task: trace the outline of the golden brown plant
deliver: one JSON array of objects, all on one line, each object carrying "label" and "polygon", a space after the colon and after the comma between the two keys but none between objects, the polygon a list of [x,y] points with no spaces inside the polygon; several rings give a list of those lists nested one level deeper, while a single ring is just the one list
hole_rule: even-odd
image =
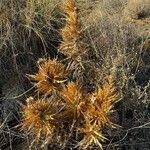
[{"label": "golden brown plant", "polygon": [[65,0],[64,3],[63,8],[64,12],[66,15],[66,24],[64,28],[63,28],[61,33],[62,37],[62,41],[60,46],[60,50],[67,56],[72,58],[73,57],[76,55],[77,55],[78,51],[78,45],[77,41],[79,37],[80,33],[79,28],[78,17],[77,8],[76,10],[75,0]]},{"label": "golden brown plant", "polygon": [[99,126],[98,126],[96,121],[92,122],[89,121],[91,120],[87,120],[83,128],[79,130],[81,131],[80,132],[84,134],[84,135],[83,139],[79,142],[79,146],[83,148],[83,149],[87,149],[87,147],[88,147],[92,144],[98,145],[100,148],[101,149],[102,149],[102,145],[101,142],[102,142],[107,139],[102,135],[102,128]]},{"label": "golden brown plant", "polygon": [[84,110],[84,106],[85,100],[84,102],[83,96],[81,90],[74,82],[69,82],[71,83],[68,83],[64,89],[63,88],[62,95],[63,99],[65,103],[66,109],[65,114],[71,116],[69,115],[73,115],[77,117],[81,116]]},{"label": "golden brown plant", "polygon": [[91,97],[91,102],[88,107],[88,112],[90,117],[98,120],[99,125],[104,126],[104,125],[108,125],[113,126],[111,121],[110,120],[110,116],[109,116],[113,109],[112,109],[114,105],[118,100],[119,99],[119,95],[115,88],[114,83],[113,75],[112,77],[111,74],[108,78],[108,80],[103,86],[98,88],[97,91],[94,92]]},{"label": "golden brown plant", "polygon": [[52,135],[55,128],[56,122],[55,116],[56,116],[57,111],[56,107],[51,104],[51,103],[46,100],[42,99],[35,100],[31,97],[27,99],[27,105],[23,105],[22,111],[23,115],[23,118],[21,126],[22,126],[22,129],[29,131],[30,131],[30,134],[34,135],[36,139],[42,138],[46,138],[48,135]]},{"label": "golden brown plant", "polygon": [[38,66],[39,70],[37,71],[39,72],[34,75],[30,75],[31,78],[35,81],[36,81],[35,85],[38,91],[43,94],[50,94],[50,95],[55,91],[61,91],[62,89],[63,84],[67,81],[67,76],[68,74],[66,70],[65,69],[64,65],[55,60],[49,60],[51,59],[45,60],[47,59],[43,59],[39,61]]},{"label": "golden brown plant", "polygon": [[[29,76],[36,82],[35,85],[38,92],[44,94],[52,95],[57,91],[62,100],[63,106],[62,110],[60,114],[57,108],[59,105],[53,105],[49,102],[43,99],[40,99],[36,101],[31,100],[26,103],[28,104],[23,107],[24,118],[22,124],[22,128],[30,131],[38,138],[47,136],[55,131],[59,130],[61,132],[60,135],[65,133],[66,121],[69,128],[72,127],[78,135],[78,130],[75,130],[78,128],[83,137],[78,146],[82,147],[84,149],[88,148],[92,144],[98,145],[102,150],[102,142],[107,139],[102,134],[104,126],[108,125],[113,128],[113,124],[110,119],[110,115],[113,109],[113,105],[118,101],[119,95],[115,88],[114,83],[114,78],[112,75],[108,76],[107,82],[106,82],[94,92],[85,94],[77,84],[73,82],[70,82],[66,84],[68,73],[65,69],[64,65],[54,60],[47,59],[43,59],[39,61],[38,65],[39,71],[34,75]],[[74,58],[72,59],[79,60],[76,58],[81,58],[79,55],[83,54],[83,49],[79,42],[80,32],[78,20],[78,13],[75,4],[75,0],[65,0],[63,7],[64,12],[66,16],[66,24],[61,33],[62,35],[62,41],[59,48],[61,52],[69,58]],[[63,126],[57,128],[58,120]],[[72,134],[72,130],[70,134],[67,131],[67,135]],[[75,123],[71,122],[75,120]]]},{"label": "golden brown plant", "polygon": [[79,31],[78,19],[76,6],[75,4],[75,0],[67,0],[64,2],[64,6],[63,9],[66,14],[66,25],[64,29],[62,30],[62,34],[64,42],[70,41],[74,39],[77,39],[79,35],[80,32]]},{"label": "golden brown plant", "polygon": [[115,88],[113,76],[109,75],[106,83],[97,89],[94,93],[90,95],[88,100],[87,100],[85,104],[86,110],[84,113],[84,117],[85,123],[83,124],[83,128],[79,129],[84,136],[82,140],[79,142],[79,146],[81,146],[84,150],[92,144],[98,145],[100,148],[101,150],[102,148],[102,144],[100,143],[104,141],[107,139],[103,136],[102,131],[104,126],[108,125],[113,128],[113,124],[110,120],[110,114],[112,111],[113,105],[118,101],[119,95]]}]

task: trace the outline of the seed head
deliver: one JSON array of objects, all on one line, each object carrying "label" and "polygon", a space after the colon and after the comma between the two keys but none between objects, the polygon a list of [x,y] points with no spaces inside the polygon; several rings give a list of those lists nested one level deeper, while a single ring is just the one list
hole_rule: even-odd
[{"label": "seed head", "polygon": [[60,45],[60,47],[59,47],[63,54],[64,54],[69,57],[75,57],[75,55],[79,54],[78,46],[77,41],[79,38],[80,33],[78,19],[78,15],[75,3],[75,0],[65,0],[63,7],[64,12],[66,17],[66,22],[65,26],[62,30],[61,33],[62,37],[62,41]]},{"label": "seed head", "polygon": [[39,67],[38,73],[37,73],[34,75],[30,75],[30,77],[37,83],[35,83],[37,90],[38,91],[43,94],[53,94],[51,93],[58,90],[59,92],[62,88],[63,83],[66,82],[68,73],[67,72],[65,69],[64,65],[60,63],[55,60],[49,60],[51,59],[46,60],[44,59],[38,63],[38,69]]},{"label": "seed head", "polygon": [[115,88],[114,83],[112,76],[109,76],[108,78],[108,82],[106,82],[103,86],[98,88],[92,95],[90,99],[91,101],[91,102],[88,106],[88,113],[91,115],[88,115],[94,118],[97,118],[99,122],[102,126],[104,125],[108,125],[112,126],[112,124],[110,120],[110,116],[109,116],[113,109],[112,110],[114,103],[116,103],[118,101],[119,97],[119,95]]},{"label": "seed head", "polygon": [[[77,114],[78,118],[81,115],[83,110],[84,104],[83,96],[81,90],[74,82],[70,82],[63,90],[62,92],[62,96],[64,100],[64,101],[66,104],[66,113],[69,115],[74,114],[74,113]],[[73,113],[69,113],[69,112],[73,112]]]},{"label": "seed head", "polygon": [[46,100],[42,99],[34,100],[34,99],[30,97],[29,100],[27,98],[27,105],[24,105],[22,109],[23,117],[22,124],[22,129],[29,131],[38,139],[42,137],[45,137],[53,133],[53,131],[55,128],[56,123],[55,116],[57,110],[55,106],[52,106],[52,104]]}]

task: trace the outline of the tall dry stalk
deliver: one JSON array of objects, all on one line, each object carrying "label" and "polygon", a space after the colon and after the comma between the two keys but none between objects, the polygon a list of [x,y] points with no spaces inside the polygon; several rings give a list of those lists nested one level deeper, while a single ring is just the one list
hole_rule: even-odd
[{"label": "tall dry stalk", "polygon": [[62,39],[62,41],[59,48],[61,52],[65,55],[70,58],[75,58],[79,55],[81,50],[80,51],[78,40],[79,40],[80,32],[79,23],[78,14],[76,6],[76,0],[65,0],[63,6],[63,10],[65,14],[66,20],[65,18],[66,23],[64,27],[61,31]]}]

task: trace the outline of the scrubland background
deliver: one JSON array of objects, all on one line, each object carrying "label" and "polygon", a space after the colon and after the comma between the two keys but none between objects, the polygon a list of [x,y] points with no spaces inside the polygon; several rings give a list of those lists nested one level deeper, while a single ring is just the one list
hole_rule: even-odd
[{"label": "scrubland background", "polygon": [[[150,65],[150,0],[77,0],[77,5],[82,34],[81,40],[88,50],[89,49],[90,54],[83,64],[88,68],[88,72],[83,73],[77,79],[84,81],[86,87],[91,86],[96,82],[100,82],[110,70],[116,74],[117,78],[117,87],[121,92],[121,100],[115,106],[114,120],[120,127],[116,129],[106,129],[106,136],[111,140],[104,143],[104,150],[150,150]],[[62,59],[63,55],[57,50],[61,40],[60,30],[64,25],[64,17],[61,10],[61,5],[62,1],[58,0],[0,0],[0,148],[3,150],[15,150],[28,149],[24,147],[29,144],[24,134],[14,127],[20,122],[20,103],[24,103],[29,94],[32,95],[32,85],[26,76],[26,74],[32,74],[37,70],[36,63],[39,58],[48,58],[46,57]],[[91,79],[92,69],[93,65],[98,67],[98,72],[96,81]],[[58,143],[49,148],[54,150],[56,145],[57,149],[61,149]]]}]

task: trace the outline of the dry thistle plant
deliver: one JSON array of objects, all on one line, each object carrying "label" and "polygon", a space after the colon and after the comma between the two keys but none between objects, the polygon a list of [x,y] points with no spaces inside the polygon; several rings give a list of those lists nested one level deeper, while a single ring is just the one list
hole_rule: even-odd
[{"label": "dry thistle plant", "polygon": [[[85,149],[94,144],[98,146],[102,150],[102,142],[107,139],[102,134],[103,126],[108,126],[113,127],[113,124],[110,119],[110,115],[113,109],[113,104],[117,102],[119,98],[119,95],[115,88],[114,82],[114,78],[112,75],[108,76],[107,82],[105,83],[95,91],[92,94],[79,86],[74,82],[68,82],[68,69],[61,63],[55,60],[48,59],[39,59],[38,66],[38,72],[34,75],[29,75],[34,82],[38,92],[42,94],[47,95],[53,96],[54,99],[58,99],[55,93],[58,93],[60,99],[63,106],[60,112],[58,103],[52,104],[49,99],[43,99],[39,98],[38,100],[28,99],[27,104],[23,106],[23,111],[22,109],[24,115],[22,123],[22,128],[26,129],[32,133],[38,139],[42,137],[44,139],[48,136],[58,136],[56,132],[60,131],[59,135],[63,137],[65,132],[69,138],[71,134],[76,134],[70,137],[74,137],[75,135],[84,136],[81,140],[77,139],[79,143],[77,146]],[[62,30],[62,38],[63,40],[59,48],[63,54],[72,59],[77,60],[81,54],[80,50],[83,50],[78,40],[80,36],[77,10],[75,4],[75,0],[65,0],[63,7],[63,9],[66,15],[66,26]],[[69,58],[68,66],[72,63],[74,65]],[[68,126],[70,133],[68,132]],[[76,73],[74,71],[72,74]],[[62,124],[58,126],[58,124]]]},{"label": "dry thistle plant", "polygon": [[109,75],[107,81],[102,87],[98,87],[98,88],[94,93],[89,96],[89,100],[85,103],[86,111],[85,110],[84,115],[85,123],[83,124],[83,128],[80,130],[84,135],[83,139],[79,142],[79,146],[81,146],[84,150],[92,144],[98,145],[100,148],[101,150],[102,148],[102,144],[100,143],[107,139],[103,136],[102,132],[104,126],[107,126],[114,127],[112,122],[110,120],[110,115],[113,109],[112,110],[114,103],[116,103],[118,101],[119,97],[119,95],[115,88],[113,76]]},{"label": "dry thistle plant", "polygon": [[64,112],[67,117],[68,115],[72,117],[72,119],[76,119],[82,116],[85,106],[84,108],[85,100],[85,98],[83,98],[83,94],[80,88],[73,82],[69,82],[63,90],[62,92],[62,96],[66,106],[65,111],[66,112]]},{"label": "dry thistle plant", "polygon": [[109,118],[110,113],[114,110],[112,109],[114,104],[115,103],[117,102],[119,98],[119,94],[117,90],[115,89],[113,76],[109,75],[106,83],[101,86],[103,87],[98,87],[98,88],[91,96],[91,104],[89,104],[89,106],[88,113],[89,113],[91,118],[98,120],[98,124],[101,126],[108,125],[112,127],[113,127],[113,125]]},{"label": "dry thistle plant", "polygon": [[29,97],[27,100],[27,104],[23,106],[22,110],[23,116],[22,124],[22,129],[29,131],[30,134],[34,135],[34,137],[38,140],[41,138],[45,138],[52,135],[57,123],[56,116],[57,111],[58,111],[56,106],[53,105],[48,101],[44,99],[33,100],[35,99],[33,97]]},{"label": "dry thistle plant", "polygon": [[67,76],[68,74],[66,70],[65,69],[64,65],[58,62],[54,59],[55,60],[47,59],[42,59],[38,61],[38,69],[39,67],[38,73],[37,73],[34,75],[29,75],[29,77],[36,82],[35,85],[37,89],[37,91],[43,94],[46,94],[50,95],[53,93],[51,92],[61,91],[62,89],[63,84],[67,81]]},{"label": "dry thistle plant", "polygon": [[[93,94],[87,93],[85,94],[74,82],[70,82],[64,86],[63,90],[62,90],[60,95],[63,101],[65,108],[64,106],[61,112],[58,109],[58,102],[53,105],[46,99],[41,99],[34,101],[32,97],[27,100],[27,105],[23,106],[23,111],[24,115],[22,123],[22,129],[26,129],[32,133],[37,139],[41,138],[45,138],[49,135],[50,136],[55,135],[55,132],[59,130],[64,133],[66,129],[65,128],[59,129],[58,125],[60,123],[64,128],[66,121],[70,127],[73,124],[72,120],[76,122],[73,127],[77,135],[78,134],[82,134],[83,136],[82,140],[79,141],[78,147],[85,149],[94,144],[95,145],[99,146],[100,149],[102,149],[102,142],[107,139],[102,134],[103,126],[108,126],[113,127],[113,123],[110,120],[110,113],[112,112],[113,104],[118,101],[119,97],[114,85],[114,81],[112,76],[110,75],[107,82],[100,88],[100,86]],[[68,136],[70,134],[67,132]],[[58,122],[59,119],[59,123]]]},{"label": "dry thistle plant", "polygon": [[61,52],[69,58],[74,58],[78,57],[80,52],[78,51],[80,50],[78,40],[79,40],[80,32],[78,20],[78,15],[76,5],[76,0],[66,0],[64,1],[63,10],[65,14],[66,19],[66,23],[65,26],[62,30],[61,33],[62,37],[62,41],[59,48]]}]

